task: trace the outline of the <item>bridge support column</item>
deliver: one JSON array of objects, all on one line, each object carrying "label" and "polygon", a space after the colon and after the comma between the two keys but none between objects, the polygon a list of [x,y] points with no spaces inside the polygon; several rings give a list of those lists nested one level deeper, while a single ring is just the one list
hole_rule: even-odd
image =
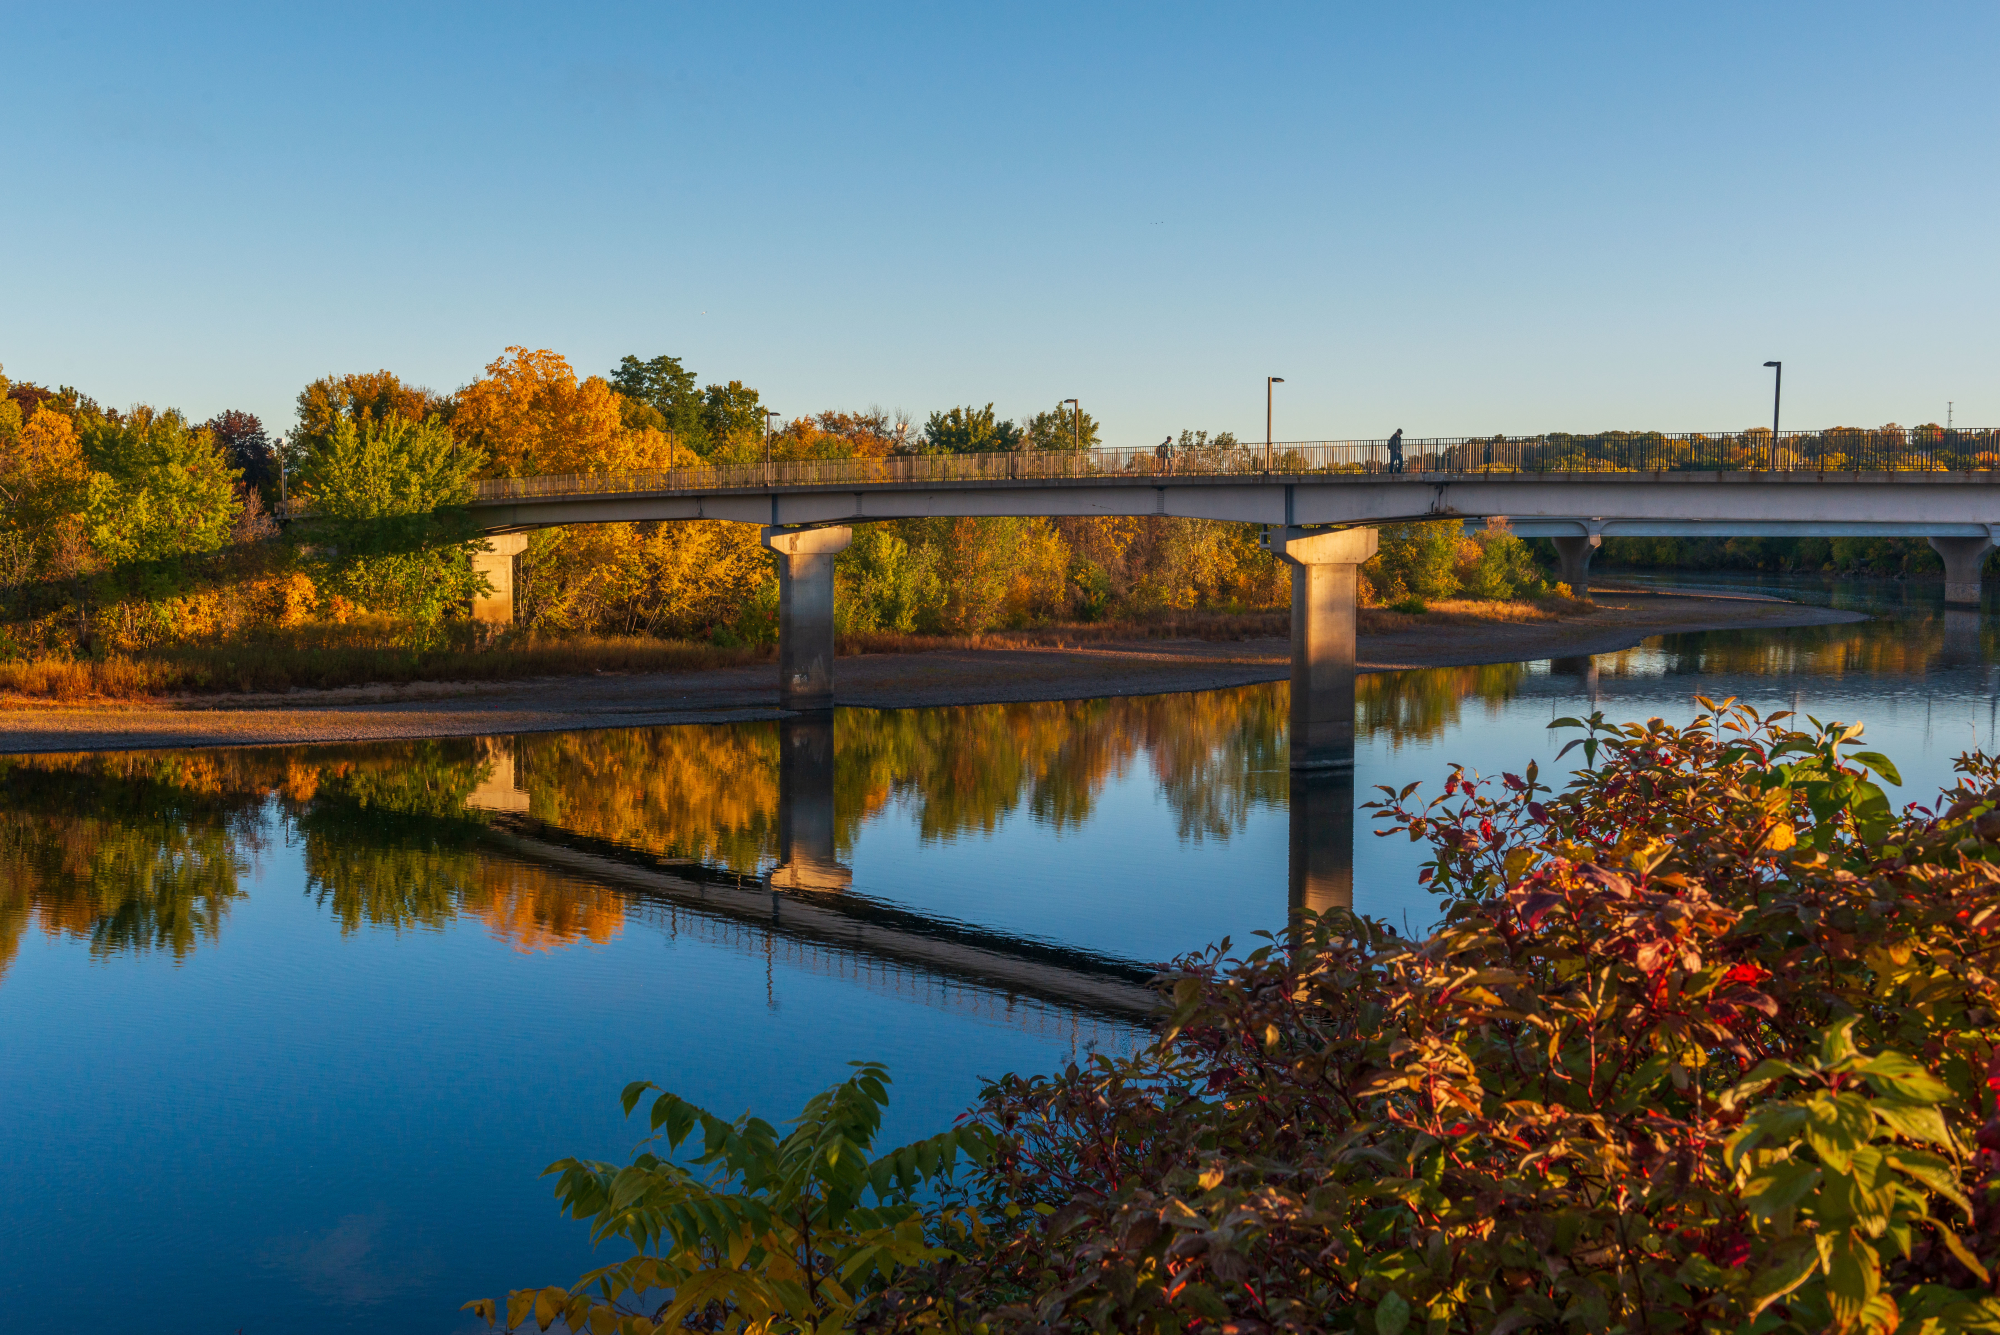
[{"label": "bridge support column", "polygon": [[1552,539],[1559,557],[1559,579],[1570,586],[1575,597],[1584,598],[1588,596],[1589,581],[1588,572],[1590,561],[1601,542],[1601,536],[1593,533],[1587,536],[1557,537]]},{"label": "bridge support column", "polygon": [[472,561],[474,572],[485,577],[491,589],[490,594],[475,596],[472,602],[472,616],[475,621],[497,625],[507,625],[513,622],[514,569],[515,557],[525,550],[528,535],[519,533],[488,535],[485,540],[488,550],[473,553]]},{"label": "bridge support column", "polygon": [[1269,549],[1292,567],[1292,658],[1289,742],[1291,767],[1296,770],[1351,768],[1354,762],[1354,692],[1358,566],[1376,553],[1378,536],[1373,528],[1311,531],[1294,527],[1271,530]]},{"label": "bridge support column", "polygon": [[1944,561],[1946,573],[1945,600],[1947,604],[1978,606],[1980,602],[1981,571],[1987,554],[1994,545],[1990,537],[1933,537],[1927,541]]},{"label": "bridge support column", "polygon": [[765,527],[762,543],[776,555],[779,584],[779,707],[796,711],[827,710],[833,706],[834,628],[834,559],[851,544],[852,530],[846,527],[797,529]]}]

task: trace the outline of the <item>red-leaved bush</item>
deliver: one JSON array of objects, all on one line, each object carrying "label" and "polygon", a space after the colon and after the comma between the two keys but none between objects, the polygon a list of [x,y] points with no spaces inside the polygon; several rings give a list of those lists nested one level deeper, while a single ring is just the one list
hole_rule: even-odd
[{"label": "red-leaved bush", "polygon": [[[924,1205],[885,1160],[867,1170],[908,1209],[928,1210],[923,1244],[842,1233],[841,1296],[709,1303],[683,1329],[1049,1331],[1667,1332],[2000,1331],[2000,1117],[1995,925],[2000,922],[2000,760],[1961,756],[1958,785],[1935,806],[1894,810],[1873,776],[1899,782],[1887,758],[1858,749],[1858,727],[1787,727],[1790,717],[1706,702],[1687,728],[1570,720],[1585,767],[1556,793],[1532,769],[1489,782],[1454,770],[1437,799],[1420,805],[1413,785],[1373,805],[1390,834],[1430,843],[1424,878],[1445,900],[1442,926],[1419,942],[1342,912],[1235,961],[1225,943],[1167,976],[1173,1011],[1158,1043],[1134,1057],[995,1082],[956,1141],[978,1165],[966,1196],[937,1178]],[[800,1196],[798,1231],[733,1234],[638,1210],[619,1170],[597,1165],[587,1210],[610,1232],[729,1271],[806,1269],[831,1251],[816,1194]],[[515,1297],[622,1332],[646,1332],[688,1304],[593,1306],[578,1289]]]}]

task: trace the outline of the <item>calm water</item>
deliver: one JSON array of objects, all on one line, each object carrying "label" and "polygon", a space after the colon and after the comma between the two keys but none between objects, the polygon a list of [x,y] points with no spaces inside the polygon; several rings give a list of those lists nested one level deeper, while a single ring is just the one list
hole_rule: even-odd
[{"label": "calm water", "polygon": [[[1352,892],[1357,908],[1416,930],[1434,913],[1413,882],[1420,849],[1341,822],[1364,790],[1294,790],[1285,769],[1282,686],[1144,699],[838,715],[831,726],[740,724],[342,747],[0,759],[0,1311],[59,1311],[77,1325],[125,1323],[136,1305],[158,1332],[470,1331],[457,1304],[514,1285],[567,1281],[593,1261],[581,1228],[557,1217],[538,1170],[558,1155],[625,1156],[638,1136],[615,1106],[626,1081],[649,1077],[722,1112],[782,1116],[861,1057],[887,1060],[897,1076],[889,1135],[911,1137],[938,1128],[976,1095],[979,1078],[1141,1041],[1133,1003],[1147,964],[1219,938],[1282,928],[1294,901]],[[1825,584],[1803,595],[1880,614],[1858,626],[1672,637],[1617,656],[1366,677],[1359,784],[1438,781],[1453,759],[1490,772],[1553,754],[1547,721],[1598,707],[1614,718],[1688,717],[1696,691],[1868,722],[1870,739],[1901,762],[1909,797],[1936,788],[1961,749],[1996,745],[1995,618],[1940,610],[1935,586]]]}]

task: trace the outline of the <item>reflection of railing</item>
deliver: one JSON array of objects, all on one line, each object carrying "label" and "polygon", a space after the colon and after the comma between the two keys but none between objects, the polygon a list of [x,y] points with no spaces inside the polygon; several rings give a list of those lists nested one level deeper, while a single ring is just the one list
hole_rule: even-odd
[{"label": "reflection of railing", "polygon": [[569,474],[487,479],[476,483],[477,502],[594,494],[702,491],[848,485],[913,485],[954,482],[1054,481],[1148,477],[1497,472],[1516,473],[1708,471],[1830,472],[1982,471],[2000,468],[2000,429],[1912,429],[1870,430],[1836,428],[1819,431],[1770,432],[1561,434],[1402,440],[1399,465],[1387,440],[1208,445],[1163,453],[1156,448],[924,455],[806,460],[595,475]]}]

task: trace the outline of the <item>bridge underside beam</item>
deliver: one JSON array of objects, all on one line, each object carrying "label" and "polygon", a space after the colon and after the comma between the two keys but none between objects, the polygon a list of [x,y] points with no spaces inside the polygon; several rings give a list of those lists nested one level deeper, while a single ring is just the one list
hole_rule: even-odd
[{"label": "bridge underside beam", "polygon": [[1507,516],[1524,532],[1530,523],[1550,523],[1574,533],[1580,516],[1611,516],[1605,532],[1630,536],[1737,535],[1751,536],[1876,534],[1910,536],[1975,536],[2000,517],[2000,474],[1927,473],[1856,475],[1712,473],[1651,474],[1303,475],[1291,479],[1174,477],[803,487],[758,491],[568,495],[476,503],[474,512],[489,532],[575,523],[715,519],[774,526],[828,524],[927,516],[1175,516],[1283,525],[1357,525],[1429,518]]},{"label": "bridge underside beam", "polygon": [[[1981,523],[1944,523],[1928,521],[1808,520],[1700,520],[1528,517],[1508,517],[1510,527],[1517,536],[1559,538],[1598,531],[1609,537],[1757,537],[1784,538],[1827,537],[1924,538],[1986,538],[1988,525]],[[1467,520],[1468,532],[1485,527],[1486,519]]]}]

